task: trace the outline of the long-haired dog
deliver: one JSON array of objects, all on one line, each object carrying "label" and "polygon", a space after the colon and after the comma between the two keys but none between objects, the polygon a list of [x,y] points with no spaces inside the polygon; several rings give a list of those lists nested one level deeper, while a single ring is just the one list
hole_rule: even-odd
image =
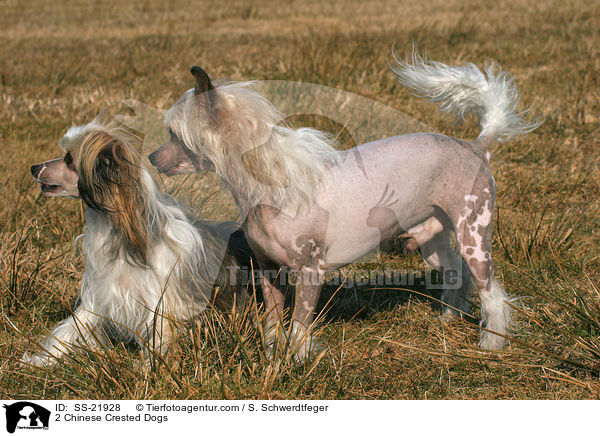
[{"label": "long-haired dog", "polygon": [[[511,317],[507,294],[496,278],[492,262],[492,224],[496,187],[488,165],[488,148],[496,139],[507,139],[533,130],[538,123],[528,123],[515,111],[519,93],[510,77],[492,65],[483,73],[473,64],[457,67],[426,61],[415,55],[411,62],[397,61],[392,68],[401,84],[439,104],[443,110],[457,112],[461,117],[472,111],[480,117],[481,134],[472,142],[437,134],[418,133],[385,138],[344,151],[333,149],[331,140],[322,132],[307,128],[292,128],[277,122],[285,118],[271,103],[253,89],[254,82],[213,84],[204,70],[195,66],[191,71],[196,80],[195,88],[186,92],[165,115],[171,139],[149,157],[157,169],[168,174],[213,169],[232,194],[246,220],[243,225],[248,240],[259,261],[268,322],[274,327],[281,319],[284,297],[265,272],[281,266],[295,270],[299,276],[291,330],[297,343],[296,356],[302,360],[314,342],[309,330],[326,272],[358,259],[377,247],[382,240],[401,235],[417,243],[425,260],[434,268],[444,272],[443,302],[450,314],[470,313],[471,279],[480,295],[482,326],[479,347],[496,350],[504,346]],[[452,250],[450,238],[453,231],[456,235],[460,257]]]},{"label": "long-haired dog", "polygon": [[50,365],[63,355],[83,346],[91,346],[114,335],[121,339],[137,341],[148,352],[164,353],[175,335],[177,325],[194,317],[211,304],[224,307],[243,302],[245,289],[241,282],[230,282],[237,268],[249,265],[251,254],[239,225],[233,222],[218,223],[198,220],[172,197],[159,191],[149,172],[141,163],[140,140],[133,132],[113,121],[106,123],[98,118],[89,124],[71,128],[59,143],[64,156],[31,167],[32,173],[45,195],[79,197],[86,203],[83,248],[86,258],[86,268],[82,280],[79,305],[72,315],[57,325],[41,345],[42,351],[32,355],[26,353],[22,360],[35,366]]}]

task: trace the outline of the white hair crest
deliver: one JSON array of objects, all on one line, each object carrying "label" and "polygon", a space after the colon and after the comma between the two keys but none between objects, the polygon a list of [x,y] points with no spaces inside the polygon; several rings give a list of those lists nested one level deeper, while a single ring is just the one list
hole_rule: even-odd
[{"label": "white hair crest", "polygon": [[316,185],[327,168],[339,162],[339,152],[331,145],[335,142],[328,134],[312,128],[291,128],[281,122],[286,118],[269,101],[252,88],[256,82],[233,82],[216,87],[216,112],[214,119],[209,116],[202,104],[202,99],[190,90],[167,112],[165,120],[170,129],[193,151],[208,158],[215,166],[218,175],[250,204],[266,201],[276,206],[298,205],[314,199]]}]

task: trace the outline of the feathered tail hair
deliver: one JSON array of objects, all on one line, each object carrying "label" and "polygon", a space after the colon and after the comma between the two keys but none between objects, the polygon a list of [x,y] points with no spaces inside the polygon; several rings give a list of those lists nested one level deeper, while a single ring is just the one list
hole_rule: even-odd
[{"label": "feathered tail hair", "polygon": [[472,62],[462,66],[448,66],[439,62],[429,61],[413,51],[412,59],[404,61],[399,59],[393,54],[394,65],[389,65],[399,82],[419,96],[427,98],[433,102],[440,103],[440,109],[447,112],[456,112],[460,118],[472,112],[478,115],[481,131],[475,143],[484,151],[496,140],[507,140],[515,136],[531,132],[540,125],[540,121],[527,122],[524,118],[528,111],[516,112],[519,96],[516,86],[510,75],[502,71],[495,63],[491,62],[486,66],[484,75]]}]

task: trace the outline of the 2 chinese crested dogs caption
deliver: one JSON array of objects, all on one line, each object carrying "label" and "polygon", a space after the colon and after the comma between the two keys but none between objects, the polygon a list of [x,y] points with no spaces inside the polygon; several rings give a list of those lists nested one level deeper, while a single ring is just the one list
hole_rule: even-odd
[{"label": "2 chinese crested dogs caption", "polygon": [[[535,130],[539,123],[527,123],[516,110],[518,92],[510,77],[491,64],[483,74],[473,63],[454,68],[415,56],[407,61],[395,60],[392,70],[402,85],[461,117],[471,112],[479,117],[481,132],[473,142],[437,134],[419,133],[384,138],[344,151],[335,150],[332,138],[317,129],[288,127],[278,109],[255,90],[254,82],[213,82],[201,67],[192,67],[196,87],[186,92],[164,116],[171,139],[148,157],[159,172],[168,175],[214,170],[235,201],[242,217],[241,231],[237,224],[201,221],[169,195],[160,192],[142,162],[140,140],[121,124],[98,118],[87,125],[71,128],[60,143],[64,156],[32,167],[32,173],[45,194],[81,198],[86,203],[84,241],[86,265],[77,309],[42,341],[40,351],[22,356],[25,362],[40,366],[54,364],[62,355],[107,339],[108,334],[135,340],[148,352],[165,353],[179,323],[192,319],[207,307],[220,301],[223,307],[244,303],[246,290],[241,283],[230,283],[229,270],[256,267],[261,279],[268,348],[284,342],[299,363],[322,345],[312,331],[314,314],[326,273],[363,257],[388,238],[407,237],[410,245],[419,247],[425,261],[436,270],[455,271],[462,279],[458,285],[444,287],[442,298],[445,313],[460,316],[471,313],[471,290],[473,284],[480,295],[482,328],[479,344],[482,349],[499,350],[505,345],[511,314],[508,296],[495,275],[492,259],[492,225],[496,188],[488,165],[491,143]],[[284,294],[280,281],[268,273],[282,269],[295,272],[295,296],[289,327],[285,329]],[[450,236],[456,234],[458,253],[451,247]]]}]

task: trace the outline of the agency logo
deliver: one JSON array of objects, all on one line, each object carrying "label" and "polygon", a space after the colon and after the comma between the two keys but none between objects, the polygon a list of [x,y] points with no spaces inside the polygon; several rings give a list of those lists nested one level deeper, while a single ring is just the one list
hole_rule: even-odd
[{"label": "agency logo", "polygon": [[34,403],[22,401],[8,405],[4,405],[6,416],[6,428],[9,433],[14,433],[16,429],[48,429],[51,412],[45,408]]}]

